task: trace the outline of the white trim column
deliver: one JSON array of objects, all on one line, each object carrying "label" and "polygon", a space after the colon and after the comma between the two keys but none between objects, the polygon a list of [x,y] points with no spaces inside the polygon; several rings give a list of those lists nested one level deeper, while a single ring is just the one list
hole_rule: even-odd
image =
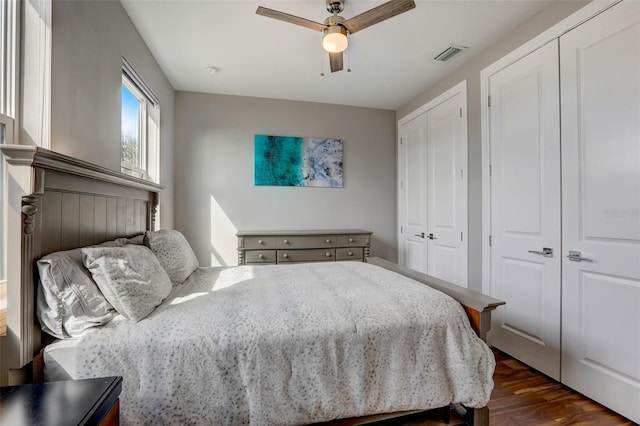
[{"label": "white trim column", "polygon": [[50,149],[51,127],[51,50],[52,28],[52,0],[21,0],[22,10],[21,71],[19,112],[20,111],[18,143],[28,145],[34,145]]}]

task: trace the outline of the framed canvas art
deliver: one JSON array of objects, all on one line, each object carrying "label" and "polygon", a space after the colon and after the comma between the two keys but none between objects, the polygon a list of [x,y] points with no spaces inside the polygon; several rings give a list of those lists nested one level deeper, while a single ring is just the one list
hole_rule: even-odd
[{"label": "framed canvas art", "polygon": [[255,185],[281,186],[320,187],[343,188],[343,143],[340,139],[308,138],[289,136],[255,135]]}]

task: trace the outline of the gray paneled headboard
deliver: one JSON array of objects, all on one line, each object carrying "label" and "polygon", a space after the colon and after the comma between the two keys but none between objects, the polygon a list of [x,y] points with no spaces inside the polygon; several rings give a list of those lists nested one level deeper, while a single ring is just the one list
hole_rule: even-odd
[{"label": "gray paneled headboard", "polygon": [[5,384],[27,381],[25,367],[41,349],[40,325],[35,315],[35,298],[37,286],[37,270],[35,262],[43,256],[52,252],[96,244],[119,237],[129,237],[154,228],[159,194],[162,186],[47,150],[32,146],[6,145],[0,147],[3,157],[6,181],[5,188],[7,208],[7,335],[0,337],[0,350],[3,361],[0,371],[0,383]]}]

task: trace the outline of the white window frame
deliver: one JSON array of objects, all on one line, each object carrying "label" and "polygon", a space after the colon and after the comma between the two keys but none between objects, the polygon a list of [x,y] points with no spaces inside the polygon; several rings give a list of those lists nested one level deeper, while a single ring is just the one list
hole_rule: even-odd
[{"label": "white window frame", "polygon": [[137,163],[133,163],[122,161],[122,166],[123,172],[142,178],[146,178],[146,167],[147,163],[146,159],[147,145],[147,99],[135,85],[130,80],[124,73],[122,79],[122,85],[139,101],[138,116],[138,132],[137,136],[138,142]]},{"label": "white window frame", "polygon": [[[1,0],[0,5],[0,17],[1,21],[0,42],[0,123],[3,129],[0,135],[0,144],[12,144],[17,143],[16,126],[18,106],[19,65],[20,31],[20,2],[16,0]],[[0,249],[0,308],[6,307],[7,295],[6,278],[7,270],[6,255],[8,247],[7,242],[7,186],[6,171],[4,165],[4,158],[0,157],[0,186],[0,234],[3,236]]]},{"label": "white window frame", "polygon": [[[0,5],[1,10],[0,12],[2,21],[0,35],[0,58],[2,66],[0,66],[0,116],[12,119],[16,118],[18,88],[18,83],[17,79],[18,71],[19,27],[19,2],[12,0],[1,0]],[[8,125],[7,121],[3,118],[3,124]],[[11,129],[13,132],[13,120],[11,123]]]},{"label": "white window frame", "polygon": [[[7,194],[7,179],[4,162],[4,158],[0,158],[0,185],[2,185],[0,193],[1,197],[0,202],[0,233],[3,237],[1,242],[0,253],[0,306],[2,305],[3,293],[6,297],[6,263],[7,243],[6,232],[7,228],[6,223],[7,214],[6,209],[8,205]],[[0,126],[4,127],[0,135],[0,143],[5,144],[10,144],[14,143],[14,129],[15,123],[14,119],[5,114],[0,113]]]},{"label": "white window frame", "polygon": [[160,124],[159,120],[160,112],[160,107],[158,98],[125,58],[123,58],[122,77],[122,85],[132,94],[137,98],[140,103],[138,122],[138,163],[134,164],[126,162],[121,162],[121,172],[128,174],[144,179],[159,182],[159,146]]}]

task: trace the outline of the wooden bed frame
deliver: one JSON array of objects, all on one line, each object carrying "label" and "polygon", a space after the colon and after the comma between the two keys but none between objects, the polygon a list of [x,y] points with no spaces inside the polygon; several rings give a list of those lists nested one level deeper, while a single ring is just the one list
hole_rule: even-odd
[{"label": "wooden bed frame", "polygon": [[5,386],[33,381],[31,365],[34,358],[51,338],[40,330],[39,322],[36,317],[37,271],[36,261],[48,253],[100,243],[117,238],[139,234],[148,229],[154,229],[159,193],[163,187],[159,185],[37,147],[20,145],[0,145],[6,177],[7,209],[7,334],[0,338],[0,348],[3,364],[0,373],[0,383]]},{"label": "wooden bed frame", "polygon": [[[46,254],[103,242],[119,237],[130,237],[155,228],[159,193],[162,186],[47,150],[33,146],[0,145],[7,179],[8,225],[7,239],[9,248],[21,248],[7,251],[8,312],[7,321],[8,334],[0,338],[3,363],[0,379],[3,385],[24,383],[39,379],[41,367],[38,356],[42,348],[51,338],[40,331],[39,322],[36,318],[37,260]],[[478,335],[485,341],[491,322],[491,311],[504,302],[408,269],[379,258],[368,258],[368,262],[400,273],[446,293],[460,301]],[[472,425],[485,425],[489,423],[488,407],[468,410]],[[361,424],[410,413],[405,412],[340,421],[340,424]]]}]

